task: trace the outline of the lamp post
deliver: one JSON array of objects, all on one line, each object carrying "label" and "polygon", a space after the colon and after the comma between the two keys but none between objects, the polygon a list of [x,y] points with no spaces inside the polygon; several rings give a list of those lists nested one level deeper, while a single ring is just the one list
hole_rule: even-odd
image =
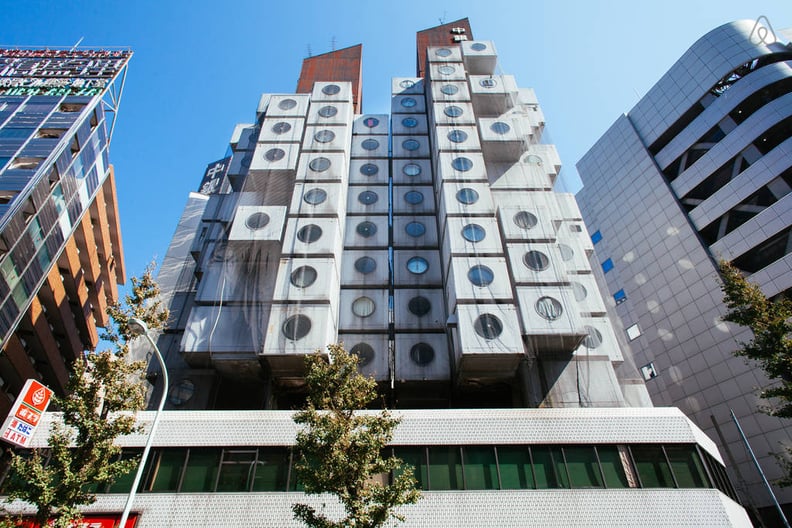
[{"label": "lamp post", "polygon": [[125,528],[136,493],[150,451],[161,414],[163,410],[169,387],[169,383],[167,371],[165,363],[160,351],[154,340],[148,335],[148,328],[145,322],[136,318],[131,318],[128,323],[129,328],[132,334],[136,336],[143,335],[151,345],[158,360],[163,374],[163,389],[158,408],[147,439],[130,493],[129,494],[127,500],[119,525],[120,528]]}]

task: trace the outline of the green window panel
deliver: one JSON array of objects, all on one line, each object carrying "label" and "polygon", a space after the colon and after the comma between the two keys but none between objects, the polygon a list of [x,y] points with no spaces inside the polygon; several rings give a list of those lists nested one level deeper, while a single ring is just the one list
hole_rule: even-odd
[{"label": "green window panel", "polygon": [[537,489],[569,488],[569,483],[563,458],[560,448],[548,446],[531,447],[536,484]]},{"label": "green window panel", "polygon": [[250,491],[256,464],[257,453],[257,449],[248,449],[246,450],[224,450],[223,457],[220,467],[220,472],[218,477],[217,492],[229,492]]},{"label": "green window panel", "polygon": [[499,489],[497,466],[494,447],[488,446],[470,446],[464,448],[463,454],[464,458],[465,489],[473,490],[490,489]]},{"label": "green window panel", "polygon": [[603,487],[603,481],[595,450],[592,446],[569,446],[563,448],[568,472],[571,483],[571,487],[576,488]]},{"label": "green window panel", "polygon": [[670,468],[667,462],[661,446],[657,445],[636,445],[631,447],[632,456],[640,479],[642,487],[647,488],[659,487],[668,488],[674,488],[674,483]]},{"label": "green window panel", "polygon": [[598,446],[597,450],[605,481],[606,488],[626,488],[630,486],[622,463],[618,448],[615,446]]},{"label": "green window panel", "polygon": [[533,489],[535,486],[531,463],[529,448],[525,446],[498,446],[497,450],[498,454],[498,460],[500,471],[502,489]]},{"label": "green window panel", "polygon": [[187,452],[187,449],[163,449],[154,457],[153,474],[149,490],[153,492],[161,492],[178,491],[179,482],[184,465]]},{"label": "green window panel", "polygon": [[462,468],[460,453],[460,448],[457,446],[435,446],[429,448],[429,489],[434,490],[456,490],[463,489]]},{"label": "green window panel", "polygon": [[[138,466],[136,464],[128,473],[116,479],[108,488],[107,493],[129,493],[133,483]],[[127,460],[133,458],[140,458],[141,452],[137,450],[133,452],[127,451],[123,451],[121,455],[122,459]]]},{"label": "green window panel", "polygon": [[680,445],[674,446],[669,445],[664,448],[670,462],[673,473],[680,488],[698,488],[711,487],[705,472],[702,461],[695,449],[695,446]]},{"label": "green window panel", "polygon": [[289,467],[289,455],[288,450],[279,448],[260,448],[253,481],[253,491],[285,491],[287,488],[287,482]]},{"label": "green window panel", "polygon": [[428,489],[428,470],[426,462],[426,455],[425,448],[421,447],[398,447],[394,449],[395,455],[404,462],[405,471],[411,469],[418,484],[418,488],[423,489]]},{"label": "green window panel", "polygon": [[190,451],[182,485],[182,492],[209,492],[214,491],[214,487],[220,460],[221,449],[213,448],[192,448]]}]

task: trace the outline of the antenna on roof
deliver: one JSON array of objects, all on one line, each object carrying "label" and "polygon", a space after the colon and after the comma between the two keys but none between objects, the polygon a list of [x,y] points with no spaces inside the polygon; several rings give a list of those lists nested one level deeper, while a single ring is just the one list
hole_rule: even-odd
[{"label": "antenna on roof", "polygon": [[72,53],[78,47],[83,40],[84,39],[84,35],[83,37],[80,37],[80,38],[74,45],[71,49]]},{"label": "antenna on roof", "polygon": [[336,49],[336,38],[334,35],[331,40],[331,47],[332,51],[335,51]]},{"label": "antenna on roof", "polygon": [[307,55],[309,58],[312,57],[312,53],[311,46],[309,43],[307,46]]},{"label": "antenna on roof", "polygon": [[443,16],[438,19],[441,26],[445,24],[445,20],[447,12],[444,9]]}]

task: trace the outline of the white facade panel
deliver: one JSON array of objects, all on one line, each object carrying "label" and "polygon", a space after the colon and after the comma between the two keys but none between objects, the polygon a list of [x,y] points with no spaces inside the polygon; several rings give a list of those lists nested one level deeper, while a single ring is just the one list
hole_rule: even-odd
[{"label": "white facade panel", "polygon": [[394,319],[396,330],[419,332],[423,330],[445,330],[447,317],[444,307],[443,289],[437,289],[419,288],[421,289],[395,289],[394,294]]},{"label": "white facade panel", "polygon": [[351,152],[352,158],[388,158],[388,143],[389,139],[387,135],[377,136],[356,135],[352,137]]},{"label": "white facade panel", "polygon": [[334,256],[339,260],[342,246],[342,235],[338,218],[290,218],[287,223],[282,250],[283,254],[299,255]]},{"label": "white facade panel", "polygon": [[473,215],[481,215],[490,216],[494,215],[495,209],[487,183],[457,181],[443,183],[439,197],[439,218],[445,218],[450,215],[458,215],[462,216]]},{"label": "white facade panel", "polygon": [[344,217],[347,199],[346,195],[348,187],[340,183],[309,182],[311,183],[295,183],[291,204],[289,208],[289,215],[311,216],[320,215],[331,215],[339,217]]},{"label": "white facade panel", "polygon": [[351,102],[327,102],[313,101],[310,106],[307,117],[307,125],[311,126],[340,125],[348,125],[352,122],[353,108]]},{"label": "white facade panel", "polygon": [[293,301],[300,302],[307,302],[315,304],[327,303],[333,305],[333,312],[337,314],[339,283],[339,271],[335,260],[331,258],[281,258],[280,262],[272,301],[279,302]]},{"label": "white facade panel", "polygon": [[388,253],[387,249],[379,250],[356,250],[346,249],[343,253],[343,259],[341,263],[341,281],[343,286],[374,287],[380,287],[387,286],[389,281],[389,268]]},{"label": "white facade panel", "polygon": [[266,118],[262,121],[260,133],[258,137],[258,142],[279,143],[301,143],[302,141],[305,124],[305,120],[300,118],[271,117],[273,118]]},{"label": "white facade panel", "polygon": [[378,135],[388,134],[389,130],[389,124],[390,116],[386,114],[366,114],[362,115],[357,115],[354,117],[353,128],[353,134],[360,135],[369,135],[373,134]]},{"label": "white facade panel", "polygon": [[428,136],[422,135],[412,135],[408,136],[393,136],[392,149],[394,158],[428,158],[430,155],[430,150]]},{"label": "white facade panel", "polygon": [[344,153],[336,153],[303,153],[300,157],[297,172],[297,181],[301,180],[321,182],[330,181],[347,182],[348,165],[347,158]]},{"label": "white facade panel", "polygon": [[396,369],[395,374],[396,380],[400,382],[421,381],[438,381],[449,380],[451,373],[451,369],[448,357],[448,343],[445,333],[397,333],[395,339],[395,363]]},{"label": "white facade panel", "polygon": [[348,152],[350,148],[350,127],[346,126],[315,126],[306,126],[305,136],[302,147],[304,151],[325,152]]},{"label": "white facade panel", "polygon": [[448,181],[486,181],[487,177],[486,166],[482,154],[475,152],[441,152],[437,158],[436,165],[437,180]]},{"label": "white facade panel", "polygon": [[315,82],[311,94],[311,102],[352,102],[352,86],[350,82],[337,82]]},{"label": "white facade panel", "polygon": [[393,218],[393,245],[397,248],[415,248],[438,247],[438,240],[436,220],[436,216],[395,215]]},{"label": "white facade panel", "polygon": [[425,184],[432,184],[433,180],[432,175],[432,169],[430,160],[420,159],[401,159],[392,161],[393,173],[393,184],[408,184],[412,185]]},{"label": "white facade panel", "polygon": [[356,185],[387,185],[389,178],[389,165],[387,159],[354,159],[350,161],[349,176],[349,183]]},{"label": "white facade panel", "polygon": [[347,331],[388,331],[388,289],[345,289],[340,291],[339,329]]},{"label": "white facade panel", "polygon": [[389,347],[387,334],[365,334],[351,333],[347,334],[339,331],[339,341],[343,343],[347,351],[358,356],[358,370],[365,376],[370,376],[379,381],[384,381],[389,379]]},{"label": "white facade panel", "polygon": [[356,185],[349,187],[347,199],[347,212],[351,214],[388,214],[388,197],[389,191],[387,186],[365,185]]},{"label": "white facade panel", "polygon": [[269,117],[290,117],[305,116],[307,112],[309,104],[309,96],[302,94],[262,94],[259,104],[257,114],[259,117],[262,113]]},{"label": "white facade panel", "polygon": [[393,214],[431,214],[435,212],[434,188],[427,186],[400,185],[393,187]]},{"label": "white facade panel", "polygon": [[384,215],[377,216],[371,215],[364,216],[350,216],[346,218],[346,226],[344,242],[344,248],[373,248],[382,247],[384,248],[388,246],[388,217]]}]

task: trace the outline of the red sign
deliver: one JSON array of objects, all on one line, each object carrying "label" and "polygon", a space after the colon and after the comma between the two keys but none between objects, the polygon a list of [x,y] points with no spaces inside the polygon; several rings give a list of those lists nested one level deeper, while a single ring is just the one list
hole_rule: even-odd
[{"label": "red sign", "polygon": [[43,413],[49,404],[52,394],[51,390],[36,380],[29,379],[15,402],[0,431],[0,438],[10,443],[23,447],[27,447]]},{"label": "red sign", "polygon": [[[103,515],[93,515],[85,516],[79,521],[72,524],[72,528],[119,528],[119,523],[121,518],[121,514],[107,514]],[[19,526],[21,528],[41,528],[41,525],[33,520],[25,518]],[[138,515],[132,513],[128,518],[125,528],[135,528]],[[52,521],[50,521],[47,526],[51,525]]]}]

